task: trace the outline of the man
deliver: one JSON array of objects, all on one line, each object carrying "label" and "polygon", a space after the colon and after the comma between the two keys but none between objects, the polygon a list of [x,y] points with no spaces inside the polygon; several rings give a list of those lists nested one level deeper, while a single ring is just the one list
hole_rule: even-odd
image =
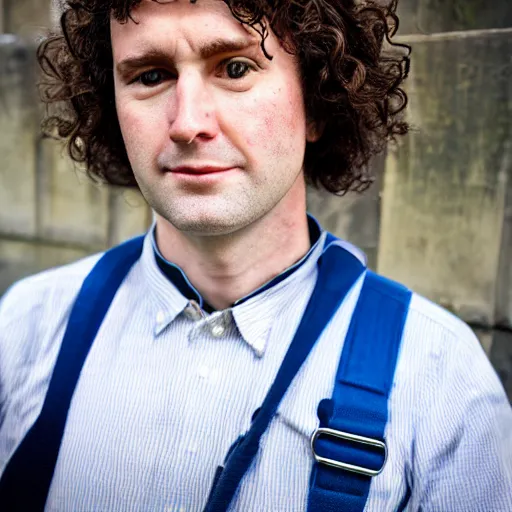
[{"label": "man", "polygon": [[[395,1],[386,7],[348,1],[326,2],[119,1],[93,0],[63,5],[62,32],[41,46],[38,57],[51,82],[44,91],[48,102],[65,102],[49,123],[68,139],[71,155],[88,166],[89,173],[114,183],[138,186],[155,212],[155,223],[145,237],[141,255],[113,291],[83,366],[79,367],[55,466],[51,468],[45,511],[220,510],[219,501],[208,500],[230,485],[220,471],[229,450],[236,454],[243,436],[263,415],[266,394],[273,385],[316,286],[325,256],[337,250],[348,262],[328,277],[332,281],[364,263],[364,256],[349,244],[331,239],[305,211],[306,180],[334,191],[349,190],[369,181],[358,169],[393,136],[407,131],[399,115],[406,102],[400,85],[406,74],[407,59],[382,48],[395,20]],[[389,399],[385,438],[388,454],[381,473],[371,479],[364,511],[512,511],[512,411],[498,379],[471,330],[459,320],[420,296],[411,296]],[[4,472],[4,496],[16,464],[30,474],[31,455],[16,456],[41,412],[64,337],[70,334],[70,348],[81,329],[70,330],[72,311],[77,311],[85,331],[97,316],[95,300],[74,300],[99,259],[99,255],[17,282],[0,304],[0,472]],[[300,511],[316,507],[308,496],[315,455],[309,442],[332,391],[342,349],[366,276],[354,273],[355,280],[296,375],[261,438],[260,445],[226,506],[233,511]],[[44,436],[31,449],[44,451]],[[101,277],[106,281],[117,271],[115,266]],[[370,310],[366,323],[376,322]],[[323,510],[353,510],[348,506]]]}]

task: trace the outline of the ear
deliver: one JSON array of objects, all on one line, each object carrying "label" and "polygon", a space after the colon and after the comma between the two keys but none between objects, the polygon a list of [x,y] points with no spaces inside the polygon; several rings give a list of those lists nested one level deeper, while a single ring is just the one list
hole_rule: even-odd
[{"label": "ear", "polygon": [[324,127],[325,127],[324,123],[319,123],[312,121],[308,121],[306,127],[306,142],[314,142],[318,141],[323,133]]}]

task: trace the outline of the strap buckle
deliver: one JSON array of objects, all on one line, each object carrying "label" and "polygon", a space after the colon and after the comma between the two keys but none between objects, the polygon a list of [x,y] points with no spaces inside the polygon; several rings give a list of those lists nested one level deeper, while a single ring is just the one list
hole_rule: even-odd
[{"label": "strap buckle", "polygon": [[[366,437],[354,434],[348,432],[340,431],[328,428],[317,428],[314,432],[311,438],[311,448],[315,459],[317,463],[323,464],[355,473],[361,474],[366,476],[373,477],[381,473],[383,470],[387,460],[387,447],[385,442],[380,440]],[[384,459],[382,466],[378,469],[372,469],[340,461],[319,456],[315,450],[315,442],[321,435],[333,437],[349,441],[356,444],[360,444],[381,449],[383,451]]]}]

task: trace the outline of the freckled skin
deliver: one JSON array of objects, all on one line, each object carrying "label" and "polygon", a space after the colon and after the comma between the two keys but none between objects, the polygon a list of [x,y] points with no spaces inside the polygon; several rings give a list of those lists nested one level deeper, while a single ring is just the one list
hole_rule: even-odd
[{"label": "freckled skin", "polygon": [[[128,83],[114,71],[117,112],[129,159],[141,191],[163,222],[167,222],[180,231],[200,235],[227,235],[243,229],[273,212],[280,211],[279,217],[295,215],[304,211],[305,187],[302,169],[307,133],[301,85],[295,60],[281,48],[276,38],[271,33],[265,44],[273,60],[269,62],[258,47],[261,37],[235,20],[224,3],[217,0],[204,0],[193,5],[187,0],[165,3],[144,0],[132,13],[136,23],[130,20],[123,25],[112,19],[111,30],[114,66],[126,57],[151,45],[168,51],[174,61],[175,75],[154,86]],[[199,45],[217,37],[236,36],[255,41],[257,50],[213,57],[207,61],[201,59],[197,51]],[[164,169],[191,163],[212,163],[237,169],[216,180],[181,180]],[[234,79],[218,69],[220,61],[228,57],[236,57],[257,67],[239,79]]]}]

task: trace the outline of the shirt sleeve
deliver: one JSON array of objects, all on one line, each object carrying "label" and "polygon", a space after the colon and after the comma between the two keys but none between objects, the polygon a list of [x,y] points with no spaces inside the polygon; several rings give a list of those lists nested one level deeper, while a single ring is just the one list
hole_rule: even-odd
[{"label": "shirt sleeve", "polygon": [[19,300],[17,287],[13,285],[0,299],[0,432],[5,421],[8,399],[11,394],[12,387],[15,387],[16,364],[18,349],[16,339],[18,337],[20,328],[18,314],[22,308],[23,300]]},{"label": "shirt sleeve", "polygon": [[5,418],[6,397],[5,382],[5,373],[4,369],[5,363],[3,363],[3,359],[1,349],[2,341],[1,343],[2,334],[5,330],[4,321],[5,321],[2,314],[2,307],[4,303],[5,299],[0,296],[0,432]]},{"label": "shirt sleeve", "polygon": [[512,410],[502,385],[474,333],[462,321],[455,336],[441,348],[431,374],[434,395],[429,405],[422,407],[422,418],[418,426],[417,444],[416,481],[420,487],[418,509],[425,512],[512,512]]},{"label": "shirt sleeve", "polygon": [[0,475],[16,447],[33,424],[41,410],[67,323],[70,311],[84,279],[101,256],[96,254],[65,266],[46,270],[38,274],[24,278],[13,285],[0,299]]},{"label": "shirt sleeve", "polygon": [[19,441],[26,427],[26,422],[31,418],[26,413],[30,413],[37,407],[35,394],[26,395],[27,385],[31,384],[30,376],[32,372],[34,360],[38,349],[38,338],[42,317],[42,305],[46,296],[42,292],[41,287],[28,280],[16,283],[0,299],[0,476],[15,446]]}]

